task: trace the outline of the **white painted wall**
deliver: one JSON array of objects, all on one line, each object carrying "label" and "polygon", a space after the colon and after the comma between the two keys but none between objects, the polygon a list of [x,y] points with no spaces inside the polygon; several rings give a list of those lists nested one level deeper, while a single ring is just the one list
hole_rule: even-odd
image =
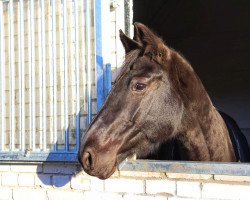
[{"label": "white painted wall", "polygon": [[154,199],[158,200],[193,199],[226,199],[230,200],[237,199],[248,199],[250,195],[250,178],[246,176],[233,176],[205,174],[195,174],[167,172],[144,172],[122,171],[117,171],[108,179],[104,181],[88,175],[83,172],[78,164],[72,163],[32,163],[12,164],[0,164],[0,199],[17,200],[31,200],[35,199],[48,200],[67,200],[71,199],[98,200],[149,200]]}]

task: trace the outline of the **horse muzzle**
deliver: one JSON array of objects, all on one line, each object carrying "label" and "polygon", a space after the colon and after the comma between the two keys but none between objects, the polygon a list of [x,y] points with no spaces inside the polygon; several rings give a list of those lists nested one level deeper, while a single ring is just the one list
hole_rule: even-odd
[{"label": "horse muzzle", "polygon": [[79,153],[78,158],[79,161],[82,166],[84,171],[88,174],[92,176],[98,177],[98,178],[103,180],[108,178],[115,172],[117,164],[116,161],[116,155],[112,155],[107,153],[98,153],[89,148],[87,148],[81,153]]}]

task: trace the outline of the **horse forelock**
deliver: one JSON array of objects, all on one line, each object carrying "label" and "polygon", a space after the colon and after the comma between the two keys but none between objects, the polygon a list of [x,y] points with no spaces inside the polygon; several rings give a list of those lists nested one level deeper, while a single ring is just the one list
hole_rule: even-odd
[{"label": "horse forelock", "polygon": [[126,53],[125,59],[122,66],[120,71],[118,75],[115,79],[115,83],[129,71],[131,66],[134,64],[141,53],[143,51],[140,49],[136,49],[132,51],[127,54]]}]

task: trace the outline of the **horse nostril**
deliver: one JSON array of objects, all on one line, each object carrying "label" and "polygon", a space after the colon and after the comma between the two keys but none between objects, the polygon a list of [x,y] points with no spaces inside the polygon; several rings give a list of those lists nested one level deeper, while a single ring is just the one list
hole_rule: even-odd
[{"label": "horse nostril", "polygon": [[87,170],[93,170],[94,166],[93,168],[93,157],[89,151],[85,151],[87,152],[84,152],[83,157],[83,167]]}]

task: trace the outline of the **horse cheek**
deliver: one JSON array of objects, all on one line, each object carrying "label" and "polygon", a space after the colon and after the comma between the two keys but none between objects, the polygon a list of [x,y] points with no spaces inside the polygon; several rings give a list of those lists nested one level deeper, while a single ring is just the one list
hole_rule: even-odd
[{"label": "horse cheek", "polygon": [[176,99],[174,94],[170,94],[171,97],[167,96],[164,100],[164,105],[165,105],[161,110],[161,116],[159,120],[160,120],[161,125],[157,125],[163,130],[164,137],[168,139],[170,139],[174,137],[177,133],[177,129],[178,130],[181,123],[182,116],[183,112],[183,106],[180,100],[180,99],[177,98]]}]

